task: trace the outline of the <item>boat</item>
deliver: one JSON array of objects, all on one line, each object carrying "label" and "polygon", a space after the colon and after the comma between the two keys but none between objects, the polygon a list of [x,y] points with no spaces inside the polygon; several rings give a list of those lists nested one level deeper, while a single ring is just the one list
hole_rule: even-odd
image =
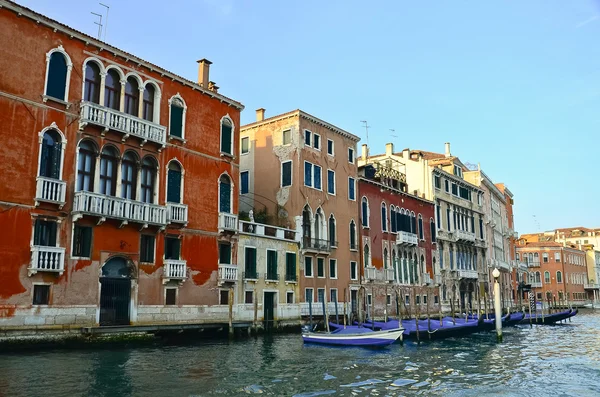
[{"label": "boat", "polygon": [[528,313],[524,315],[524,318],[518,324],[529,324],[531,319],[531,324],[550,325],[554,324],[557,322],[574,316],[578,313],[578,309],[570,309],[565,311],[543,315],[535,313],[530,316]]},{"label": "boat", "polygon": [[522,312],[518,312],[514,313],[511,313],[510,317],[505,321],[503,321],[503,326],[507,327],[516,326],[520,321],[524,319],[525,314]]},{"label": "boat", "polygon": [[338,328],[330,332],[304,332],[302,336],[304,343],[309,343],[344,346],[363,346],[380,347],[389,345],[393,343],[398,339],[402,340],[403,328],[375,331],[367,328],[355,326],[345,327],[347,328]]},{"label": "boat", "polygon": [[481,331],[482,321],[460,322],[454,322],[445,318],[441,321],[433,319],[418,320],[418,334],[417,331],[417,322],[415,319],[395,320],[390,320],[386,322],[374,322],[368,321],[362,326],[371,329],[382,330],[395,329],[400,327],[404,329],[404,338],[410,340],[434,340],[452,337],[458,337]]}]

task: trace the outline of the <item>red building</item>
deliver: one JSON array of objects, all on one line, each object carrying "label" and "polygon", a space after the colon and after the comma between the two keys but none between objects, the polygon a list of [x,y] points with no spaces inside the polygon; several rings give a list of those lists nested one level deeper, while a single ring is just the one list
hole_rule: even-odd
[{"label": "red building", "polygon": [[432,202],[408,193],[405,174],[390,160],[383,163],[376,161],[371,162],[363,157],[363,164],[359,168],[358,196],[360,201],[360,226],[362,267],[362,284],[366,293],[365,308],[367,314],[373,313],[378,317],[386,314],[397,315],[399,310],[403,315],[407,312],[424,315],[428,310],[437,313],[439,301],[438,288],[433,285],[433,268],[436,256],[434,206]]},{"label": "red building", "polygon": [[210,306],[218,304],[221,296],[217,286],[231,280],[218,279],[219,256],[234,264],[237,199],[239,118],[243,105],[218,93],[217,86],[209,80],[209,60],[199,60],[198,83],[188,80],[10,1],[0,2],[0,129],[8,139],[0,148],[0,298],[0,327],[65,324],[119,324],[210,320]]}]

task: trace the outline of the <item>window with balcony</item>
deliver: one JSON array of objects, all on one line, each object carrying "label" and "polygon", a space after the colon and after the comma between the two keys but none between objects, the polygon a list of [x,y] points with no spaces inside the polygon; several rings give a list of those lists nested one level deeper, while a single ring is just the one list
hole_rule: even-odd
[{"label": "window with balcony", "polygon": [[324,258],[319,257],[318,259],[317,257],[317,277],[320,278],[324,278],[325,276],[325,269]]},{"label": "window with balcony", "polygon": [[357,262],[355,261],[350,261],[350,276],[351,280],[356,280],[358,279],[358,275]]},{"label": "window with balcony", "polygon": [[121,164],[121,197],[132,200],[136,200],[137,178],[137,162],[138,164],[137,154],[131,151],[127,151],[124,155]]},{"label": "window with balcony", "polygon": [[241,140],[241,145],[240,150],[242,155],[245,154],[249,153],[249,137],[243,137]]},{"label": "window with balcony", "polygon": [[126,79],[124,98],[124,112],[133,116],[138,116],[139,112],[139,96],[140,92],[138,80],[135,77],[131,76]]},{"label": "window with balcony", "polygon": [[177,161],[173,160],[169,162],[167,176],[167,202],[176,203],[182,203],[182,181],[183,177],[181,165]]},{"label": "window with balcony", "polygon": [[327,238],[326,233],[325,227],[326,228],[325,220],[323,210],[320,208],[318,208],[315,213],[314,222],[314,228],[315,238],[320,245],[321,241],[318,240],[324,240]]},{"label": "window with balcony", "polygon": [[42,137],[41,146],[39,176],[54,179],[61,179],[62,149],[62,139],[60,134],[54,129],[50,129],[45,131]]},{"label": "window with balcony", "polygon": [[357,240],[356,231],[356,225],[354,221],[355,220],[351,220],[350,225],[350,249],[352,250],[356,250],[357,248],[357,243],[356,238]]},{"label": "window with balcony", "polygon": [[240,194],[245,194],[249,193],[249,171],[244,171],[240,172]]},{"label": "window with balcony", "polygon": [[232,120],[228,117],[224,117],[221,121],[221,140],[220,151],[225,154],[232,156],[233,154],[233,124]]},{"label": "window with balcony", "polygon": [[68,102],[68,93],[70,74],[72,67],[71,59],[61,46],[48,52],[46,56],[47,62],[46,80],[44,93],[46,97],[54,98],[64,102]]},{"label": "window with balcony", "polygon": [[89,140],[83,140],[79,145],[78,161],[77,168],[77,191],[94,191],[94,179],[97,149],[95,144]]},{"label": "window with balcony", "polygon": [[[155,98],[157,90],[155,88],[153,84],[146,84],[144,88],[143,97],[142,118],[148,121],[155,122],[155,112],[154,110],[155,104]],[[158,115],[158,109],[156,115]]]},{"label": "window with balcony", "polygon": [[277,252],[278,251],[274,250],[267,249],[266,254],[267,258],[266,268],[267,272],[266,277],[267,280],[278,280],[277,259]]},{"label": "window with balcony", "polygon": [[85,69],[84,94],[84,101],[99,104],[100,102],[101,79],[100,72],[100,67],[96,62],[92,61],[87,61]]},{"label": "window with balcony", "polygon": [[286,161],[281,163],[281,187],[285,187],[293,185],[292,184],[292,161],[290,160],[291,161]]},{"label": "window with balcony", "polygon": [[365,229],[369,227],[369,210],[368,199],[364,196],[361,201],[361,217],[362,225]]},{"label": "window with balcony", "polygon": [[245,258],[244,269],[245,277],[243,278],[250,279],[258,279],[257,269],[257,265],[256,248],[252,247],[245,247]]},{"label": "window with balcony", "polygon": [[181,240],[177,237],[165,237],[165,251],[164,253],[165,259],[180,260],[181,244]]},{"label": "window with balcony", "polygon": [[142,160],[140,189],[141,197],[141,201],[145,203],[155,203],[155,184],[156,180],[157,164],[156,160],[153,157],[147,156]]},{"label": "window with balcony", "polygon": [[286,281],[297,281],[296,271],[297,257],[296,253],[290,252],[286,252]]},{"label": "window with balcony", "polygon": [[232,254],[231,244],[223,242],[219,242],[219,264],[231,264],[231,260]]},{"label": "window with balcony", "polygon": [[336,194],[335,175],[335,171],[331,170],[328,170],[327,173],[328,179],[327,183],[328,183],[327,189],[329,194],[334,195]]},{"label": "window with balcony", "polygon": [[34,225],[34,238],[33,245],[38,246],[55,247],[57,244],[57,223],[53,221],[44,220],[40,219],[36,219]]},{"label": "window with balcony", "polygon": [[120,109],[121,84],[120,81],[121,79],[119,73],[114,69],[109,69],[105,77],[104,94],[104,105],[105,107],[119,111]]},{"label": "window with balcony", "polygon": [[169,135],[172,137],[184,139],[185,137],[185,124],[186,104],[180,96],[173,96],[169,101],[170,112],[169,131]]},{"label": "window with balcony", "polygon": [[149,263],[154,263],[155,251],[155,235],[142,234],[140,238],[140,262]]},{"label": "window with balcony", "polygon": [[77,225],[75,225],[73,230],[72,247],[72,257],[87,258],[91,258],[92,229],[92,227]]},{"label": "window with balcony", "polygon": [[336,235],[336,221],[333,214],[331,214],[328,221],[329,242],[330,247],[335,247],[337,246]]},{"label": "window with balcony", "polygon": [[381,207],[381,224],[382,230],[383,232],[387,232],[387,222],[388,224],[387,217],[387,207],[385,203],[386,202],[382,202]]},{"label": "window with balcony", "polygon": [[230,178],[226,175],[221,175],[219,182],[219,212],[228,213],[232,213],[232,186]]},{"label": "window with balcony", "polygon": [[355,189],[356,191],[355,179],[351,177],[349,177],[348,180],[348,199],[352,201],[354,201],[356,200],[356,196]]},{"label": "window with balcony", "polygon": [[100,158],[100,174],[99,178],[100,184],[100,193],[105,195],[114,196],[116,195],[117,176],[117,166],[119,158],[118,150],[111,146],[105,146],[102,151]]},{"label": "window with balcony", "polygon": [[32,305],[49,305],[50,295],[50,285],[44,284],[33,284],[33,296]]},{"label": "window with balcony", "polygon": [[313,272],[312,257],[307,256],[303,259],[305,259],[304,267],[304,271],[305,277],[313,277]]}]

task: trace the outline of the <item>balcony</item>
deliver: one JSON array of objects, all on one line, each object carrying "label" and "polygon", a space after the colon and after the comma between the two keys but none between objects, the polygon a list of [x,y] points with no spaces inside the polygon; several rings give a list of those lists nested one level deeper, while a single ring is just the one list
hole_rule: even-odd
[{"label": "balcony", "polygon": [[46,202],[56,204],[58,204],[60,209],[65,204],[66,190],[66,182],[56,179],[39,176],[36,179],[36,187],[35,206],[39,205],[39,202]]},{"label": "balcony", "polygon": [[328,240],[311,238],[305,236],[302,240],[302,247],[304,250],[311,251],[319,253],[329,253],[331,248],[330,244]]},{"label": "balcony", "polygon": [[250,222],[244,221],[239,221],[239,232],[241,233],[258,235],[272,238],[282,240],[292,241],[296,242],[299,241],[299,233],[294,230],[276,227],[264,224]]},{"label": "balcony", "polygon": [[434,282],[429,274],[430,273],[423,273],[421,279],[423,284],[431,285]]},{"label": "balcony", "polygon": [[187,226],[188,218],[188,208],[187,204],[184,204],[167,202],[167,219],[169,223],[179,223]]},{"label": "balcony", "polygon": [[475,243],[475,235],[474,233],[462,230],[454,230],[454,235],[456,239],[456,241],[460,241],[468,243]]},{"label": "balcony", "polygon": [[493,268],[497,268],[501,271],[511,271],[510,264],[504,261],[490,258],[489,260],[488,258],[488,266],[493,269]]},{"label": "balcony", "polygon": [[584,289],[589,290],[600,289],[600,284],[592,283],[585,283],[584,285]]},{"label": "balcony", "polygon": [[171,280],[182,281],[186,279],[187,275],[186,260],[165,259],[164,264],[163,283],[166,283]]},{"label": "balcony", "polygon": [[148,141],[154,142],[164,146],[166,141],[166,127],[128,114],[93,103],[82,101],[80,111],[79,130],[83,129],[87,124],[91,124],[103,127],[104,131],[112,130],[123,134],[123,142],[130,136],[139,137],[144,143]]},{"label": "balcony", "polygon": [[32,246],[31,251],[32,255],[29,269],[28,270],[29,277],[30,276],[38,272],[53,272],[61,275],[64,270],[65,248],[61,247],[39,246]]},{"label": "balcony", "polygon": [[526,265],[528,264],[519,260],[515,260],[513,264],[514,267],[516,267],[521,270],[527,270],[528,266]]},{"label": "balcony", "polygon": [[530,262],[526,262],[528,267],[531,268],[541,267],[540,266],[540,262],[538,261],[528,261]]},{"label": "balcony", "polygon": [[477,279],[478,278],[478,274],[476,270],[458,269],[458,274],[459,278],[473,279]]},{"label": "balcony", "polygon": [[85,215],[91,215],[100,217],[99,225],[107,218],[122,220],[121,227],[129,222],[164,226],[167,224],[167,212],[166,207],[155,204],[147,203],[85,191],[80,191],[75,193],[73,211],[76,220]]},{"label": "balcony", "polygon": [[220,212],[218,216],[218,226],[219,232],[231,231],[232,232],[237,232],[237,215],[228,213]]},{"label": "balcony", "polygon": [[403,246],[408,246],[417,245],[418,239],[417,240],[417,235],[413,233],[402,231],[398,231],[396,235],[396,244]]},{"label": "balcony", "polygon": [[375,281],[377,278],[377,269],[374,267],[366,267],[364,270],[364,277],[365,281]]},{"label": "balcony", "polygon": [[530,282],[531,288],[542,288],[542,282]]},{"label": "balcony", "polygon": [[383,268],[384,276],[384,280],[388,282],[394,282],[395,280],[395,270],[392,268],[385,268],[384,270]]},{"label": "balcony", "polygon": [[218,264],[218,282],[220,286],[224,283],[235,283],[238,279],[237,265],[227,264]]},{"label": "balcony", "polygon": [[276,283],[279,282],[280,279],[279,274],[267,272],[267,273],[264,274],[264,279],[266,283],[272,282]]},{"label": "balcony", "polygon": [[441,285],[443,280],[441,274],[437,274],[435,275],[434,276],[434,283],[437,285]]},{"label": "balcony", "polygon": [[244,280],[248,280],[257,281],[259,278],[259,276],[257,272],[255,271],[247,271],[242,273],[242,277]]}]

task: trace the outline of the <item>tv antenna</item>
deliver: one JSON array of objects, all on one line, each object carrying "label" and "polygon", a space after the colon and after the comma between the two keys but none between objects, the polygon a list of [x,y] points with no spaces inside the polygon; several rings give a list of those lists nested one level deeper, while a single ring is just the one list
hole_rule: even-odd
[{"label": "tv antenna", "polygon": [[369,128],[368,124],[366,120],[364,120],[360,122],[363,123],[366,131],[366,138],[367,146],[369,146],[368,127]]},{"label": "tv antenna", "polygon": [[110,7],[107,5],[102,3],[98,3],[102,6],[106,8],[106,15],[104,27],[104,34],[103,41],[106,42],[106,35],[108,23],[108,16]]},{"label": "tv antenna", "polygon": [[98,25],[98,40],[101,40],[102,28],[102,15],[94,12],[91,12],[91,15],[92,14],[99,17],[99,22],[94,22],[94,24]]}]

